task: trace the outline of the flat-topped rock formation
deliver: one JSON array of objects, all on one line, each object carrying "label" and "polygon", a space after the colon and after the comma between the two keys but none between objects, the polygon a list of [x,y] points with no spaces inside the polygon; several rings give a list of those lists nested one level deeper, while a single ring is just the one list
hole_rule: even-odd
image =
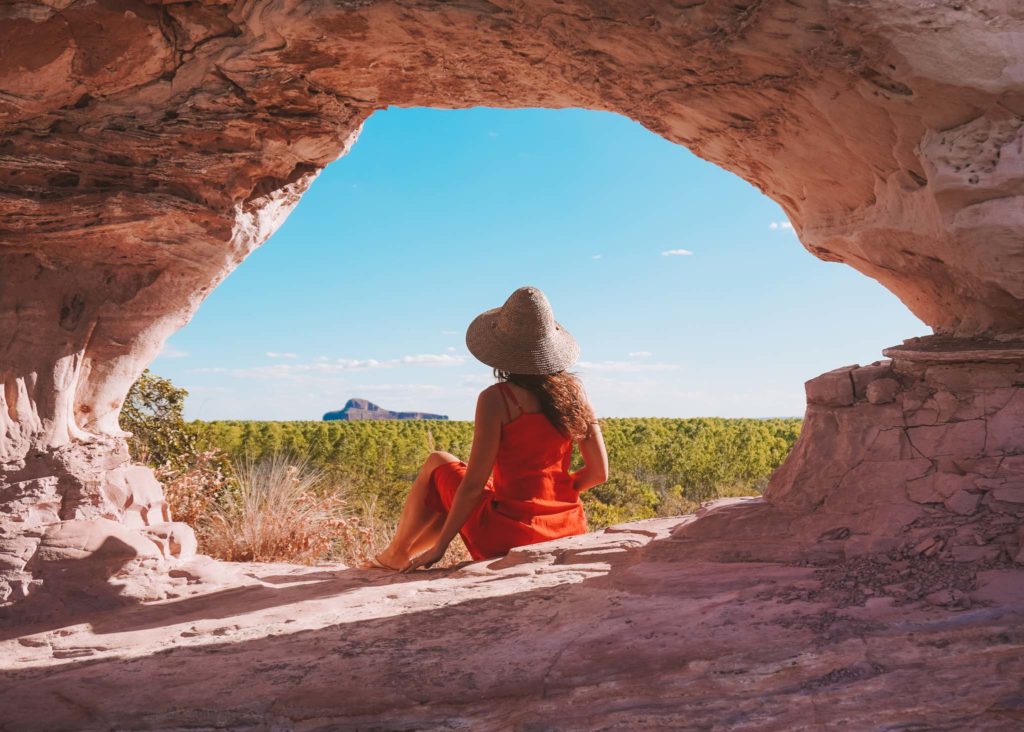
[{"label": "flat-topped rock formation", "polygon": [[348,400],[341,410],[324,413],[323,421],[389,420],[393,419],[406,420],[447,420],[448,416],[419,412],[398,412],[387,410],[367,400],[355,398]]}]

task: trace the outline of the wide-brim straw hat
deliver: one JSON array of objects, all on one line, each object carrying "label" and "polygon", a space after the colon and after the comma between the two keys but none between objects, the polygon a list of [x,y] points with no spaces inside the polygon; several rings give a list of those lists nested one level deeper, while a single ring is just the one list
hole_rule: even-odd
[{"label": "wide-brim straw hat", "polygon": [[539,375],[558,373],[565,370],[579,359],[579,346],[571,334],[555,320],[551,306],[543,292],[537,288],[528,286],[516,289],[502,306],[481,313],[469,325],[466,335],[466,344],[472,355],[485,364],[509,373]]}]

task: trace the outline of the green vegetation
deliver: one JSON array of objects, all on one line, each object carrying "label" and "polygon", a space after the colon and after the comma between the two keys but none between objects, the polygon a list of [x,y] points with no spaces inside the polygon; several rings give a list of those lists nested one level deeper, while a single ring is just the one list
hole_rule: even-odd
[{"label": "green vegetation", "polygon": [[147,369],[132,386],[122,407],[120,418],[120,427],[133,434],[128,443],[131,453],[136,460],[158,467],[191,460],[196,448],[196,432],[186,425],[183,414],[187,390],[173,386],[171,381],[153,374]]},{"label": "green vegetation", "polygon": [[[388,542],[410,485],[429,451],[444,450],[464,458],[469,456],[473,427],[472,422],[400,420],[355,422],[269,422],[247,421],[185,422],[182,413],[187,392],[146,371],[132,388],[122,413],[121,426],[134,434],[129,445],[136,459],[151,464],[164,484],[174,518],[195,525],[202,550],[225,559],[315,561],[328,555],[349,563],[365,559]],[[687,419],[633,418],[601,420],[611,466],[609,481],[582,494],[591,530],[631,520],[691,513],[701,502],[718,497],[758,494],[796,441],[801,424],[799,419]],[[467,558],[453,542],[448,564]]]},{"label": "green vegetation", "polygon": [[[799,433],[799,419],[683,419],[633,418],[601,420],[609,455],[610,481],[583,494],[591,529],[629,520],[690,512],[703,501],[722,496],[759,494],[773,469],[784,459]],[[270,422],[224,421],[190,424],[203,448],[222,450],[234,458],[257,460],[280,454],[296,455],[322,471],[328,483],[344,487],[348,501],[359,504],[374,503],[384,520],[396,519],[410,484],[428,452],[437,449],[467,458],[472,438],[472,422],[402,421],[350,422]]]}]

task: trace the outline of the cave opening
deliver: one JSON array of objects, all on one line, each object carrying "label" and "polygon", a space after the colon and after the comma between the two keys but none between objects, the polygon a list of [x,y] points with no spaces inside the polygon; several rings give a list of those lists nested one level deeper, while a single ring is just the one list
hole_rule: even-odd
[{"label": "cave opening", "polygon": [[476,391],[489,382],[489,371],[469,358],[463,342],[464,327],[475,311],[498,305],[517,285],[541,286],[585,347],[579,370],[602,416],[759,417],[799,416],[804,406],[803,381],[838,363],[865,362],[922,324],[887,290],[849,268],[806,255],[782,209],[748,183],[618,114],[583,110],[390,108],[371,115],[350,151],[323,171],[281,228],[209,296],[188,325],[170,339],[151,368],[190,390],[190,419],[315,419],[354,396],[392,407],[470,419]]}]

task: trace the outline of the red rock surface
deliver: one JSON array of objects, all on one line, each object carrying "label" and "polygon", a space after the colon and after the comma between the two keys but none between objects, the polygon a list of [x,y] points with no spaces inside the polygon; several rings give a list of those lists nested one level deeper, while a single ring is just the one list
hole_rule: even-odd
[{"label": "red rock surface", "polygon": [[[1024,66],[1020,65],[1024,7],[997,0],[921,3],[840,0],[477,2],[279,0],[176,2],[48,0],[0,6],[0,598],[19,601],[17,622],[50,612],[61,628],[47,635],[12,634],[19,705],[3,717],[13,727],[138,726],[260,724],[277,714],[283,725],[362,725],[376,717],[412,725],[541,726],[576,701],[567,726],[686,726],[703,713],[721,727],[792,728],[809,724],[936,726],[1003,729],[1020,720],[1017,561],[1022,561],[1024,253]],[[90,628],[65,624],[121,597],[105,579],[127,577],[136,601],[166,597],[193,547],[186,527],[173,524],[152,476],[130,465],[116,419],[129,385],[210,291],[284,220],[321,168],[347,151],[370,113],[387,106],[587,107],[618,112],[744,178],[783,206],[806,249],[823,260],[845,262],[888,288],[944,338],[908,345],[889,362],[840,369],[808,383],[808,417],[799,444],[767,490],[767,501],[709,515],[638,551],[595,547],[585,559],[552,550],[497,578],[470,568],[466,588],[399,582],[365,596],[374,614],[393,603],[400,620],[356,622],[349,575],[325,575],[293,589],[290,579],[224,579],[225,595],[113,613]],[[308,632],[271,637],[272,619],[231,599],[251,580],[261,601],[288,608]],[[566,592],[518,591],[548,581],[549,566],[602,563],[612,554],[606,577],[559,568]],[[173,659],[148,654],[191,638],[204,647],[179,650],[180,697],[158,680]],[[865,585],[874,593],[931,608],[891,607],[850,590]],[[452,650],[449,625],[472,632],[474,650]],[[478,616],[438,608],[455,595],[471,612],[490,592]],[[846,601],[871,605],[867,621],[838,608]],[[802,604],[791,618],[773,598],[778,591]],[[225,624],[180,629],[180,614]],[[420,623],[444,626],[440,641],[423,640]],[[244,644],[216,646],[238,626]],[[811,576],[835,596],[821,605]],[[827,569],[792,568],[819,558]],[[166,712],[167,699],[193,712]]]},{"label": "red rock surface", "polygon": [[194,560],[169,578],[171,598],[155,603],[134,601],[42,622],[0,627],[0,656],[4,663],[0,697],[5,727],[21,730],[156,729],[588,729],[616,730],[707,729],[1014,729],[1022,720],[1020,677],[1024,674],[1024,572],[975,562],[975,574],[928,558],[898,554],[850,562],[838,558],[843,539],[822,538],[815,563],[774,557],[770,544],[751,536],[742,555],[735,540],[715,548],[685,531],[711,519],[738,529],[735,516],[765,507],[735,501],[695,517],[646,521],[513,551],[505,558],[402,576],[330,566],[230,565]]}]

